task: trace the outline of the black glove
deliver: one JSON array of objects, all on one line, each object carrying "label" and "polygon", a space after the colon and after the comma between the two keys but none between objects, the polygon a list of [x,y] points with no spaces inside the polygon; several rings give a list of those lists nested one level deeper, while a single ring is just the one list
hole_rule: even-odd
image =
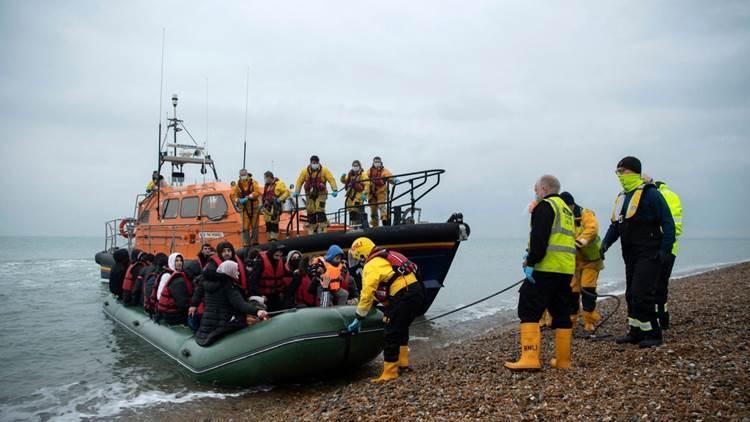
[{"label": "black glove", "polygon": [[660,250],[657,254],[655,258],[660,264],[665,264],[668,260],[670,252],[665,252]]},{"label": "black glove", "polygon": [[609,246],[603,243],[602,242],[599,252],[602,260],[606,259],[605,258],[605,255],[609,247]]}]

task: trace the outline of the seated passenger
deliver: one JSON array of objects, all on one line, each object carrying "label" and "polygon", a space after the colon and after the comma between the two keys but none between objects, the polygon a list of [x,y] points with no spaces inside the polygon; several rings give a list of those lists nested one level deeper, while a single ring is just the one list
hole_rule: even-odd
[{"label": "seated passenger", "polygon": [[186,324],[187,316],[190,303],[193,292],[192,283],[183,270],[184,261],[182,255],[178,253],[172,253],[168,259],[168,270],[161,275],[156,293],[157,322],[164,320],[168,325]]},{"label": "seated passenger", "polygon": [[216,271],[221,263],[229,260],[238,263],[239,273],[239,277],[236,281],[244,299],[250,296],[249,286],[245,265],[236,254],[233,245],[227,241],[223,241],[216,246],[217,253],[209,256],[208,262],[203,270],[203,278],[209,280],[216,280],[218,276]]},{"label": "seated passenger", "polygon": [[154,257],[153,264],[143,270],[145,271],[142,293],[143,303],[144,309],[149,315],[153,316],[156,311],[156,291],[160,277],[164,271],[168,268],[168,258],[166,254],[162,253],[157,253]]},{"label": "seated passenger", "polygon": [[198,261],[202,270],[204,270],[210,259],[210,257],[216,253],[212,246],[208,243],[204,243],[201,247],[201,251],[198,254]]},{"label": "seated passenger", "polygon": [[287,276],[283,258],[283,250],[273,245],[267,251],[259,251],[260,265],[254,264],[253,269],[253,276],[251,286],[251,294],[255,296],[261,296],[265,298],[265,304],[271,312],[284,309],[283,302],[283,296],[288,287],[291,282],[291,278]]},{"label": "seated passenger", "polygon": [[317,284],[311,279],[310,257],[306,256],[301,259],[298,270],[293,272],[291,285],[294,289],[295,293],[294,297],[296,307],[314,307],[318,306],[317,291]]},{"label": "seated passenger", "polygon": [[254,315],[261,319],[267,319],[268,315],[263,306],[253,300],[249,303],[245,301],[237,285],[240,271],[237,263],[229,259],[221,263],[217,268],[215,276],[211,278],[203,278],[193,295],[189,315],[195,314],[200,303],[205,304],[205,309],[195,336],[195,340],[198,345],[205,347],[210,345],[223,336],[247,326],[246,315]]},{"label": "seated passenger", "polygon": [[142,269],[148,265],[145,260],[147,254],[145,252],[139,251],[134,260],[132,260],[126,271],[122,287],[122,298],[124,303],[128,305],[135,303],[133,297],[135,296],[137,302],[139,292],[136,288],[137,281],[141,274]]},{"label": "seated passenger", "polygon": [[109,281],[109,291],[119,299],[122,299],[122,287],[128,266],[130,265],[129,253],[127,249],[118,249],[113,252],[114,265],[110,268]]},{"label": "seated passenger", "polygon": [[336,305],[356,304],[356,299],[359,295],[356,285],[351,279],[348,273],[348,269],[345,262],[343,250],[338,245],[333,245],[329,248],[325,257],[316,258],[318,264],[318,272],[320,280],[320,285],[318,289],[318,295],[321,307]]}]

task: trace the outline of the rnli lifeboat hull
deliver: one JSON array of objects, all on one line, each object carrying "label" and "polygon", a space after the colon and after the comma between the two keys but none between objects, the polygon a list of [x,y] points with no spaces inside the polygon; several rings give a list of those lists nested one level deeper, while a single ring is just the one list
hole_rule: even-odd
[{"label": "rnli lifeboat hull", "polygon": [[201,347],[195,341],[191,330],[184,326],[168,326],[155,323],[141,308],[125,306],[113,297],[108,297],[103,305],[104,313],[128,332],[149,344],[165,358],[200,383],[225,386],[247,386],[289,380],[307,379],[336,373],[363,365],[379,355],[383,347],[383,332],[382,314],[374,309],[363,322],[361,333],[353,336],[346,334],[345,327],[355,316],[355,306],[301,309],[276,316],[268,320],[226,336],[208,347]]}]

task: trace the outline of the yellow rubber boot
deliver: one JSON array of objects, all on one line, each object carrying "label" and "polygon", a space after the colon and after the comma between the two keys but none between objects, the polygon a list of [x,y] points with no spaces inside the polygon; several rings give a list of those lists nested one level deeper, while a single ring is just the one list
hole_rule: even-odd
[{"label": "yellow rubber boot", "polygon": [[399,371],[406,372],[412,370],[409,366],[409,346],[400,346],[399,353],[399,358],[398,363]]},{"label": "yellow rubber boot", "polygon": [[575,314],[571,314],[570,317],[572,327],[574,330],[577,326],[579,317],[577,313]]},{"label": "yellow rubber boot", "polygon": [[521,355],[519,360],[515,362],[505,362],[504,366],[509,369],[514,370],[537,370],[541,368],[540,355],[540,349],[541,337],[540,328],[538,323],[522,323],[520,326],[520,335]]},{"label": "yellow rubber boot", "polygon": [[393,380],[399,378],[399,373],[398,371],[399,367],[398,362],[384,362],[384,368],[383,372],[380,377],[371,380],[372,383],[378,383]]},{"label": "yellow rubber boot", "polygon": [[552,319],[551,316],[547,310],[545,310],[539,323],[540,327],[544,328],[545,327],[551,327],[552,323]]},{"label": "yellow rubber boot", "polygon": [[572,329],[556,329],[555,334],[555,343],[556,357],[550,360],[550,365],[554,368],[567,369],[571,367]]},{"label": "yellow rubber boot", "polygon": [[584,311],[583,314],[584,325],[584,329],[589,332],[593,332],[597,323],[601,320],[601,315],[595,310],[591,312]]}]

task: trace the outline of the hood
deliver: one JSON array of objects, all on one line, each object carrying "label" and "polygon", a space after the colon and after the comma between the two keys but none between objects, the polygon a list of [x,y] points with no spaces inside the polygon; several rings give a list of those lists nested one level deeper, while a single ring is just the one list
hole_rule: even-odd
[{"label": "hood", "polygon": [[233,259],[236,255],[235,249],[231,243],[227,241],[223,241],[217,245],[216,252],[218,254],[219,258],[223,259],[222,256],[222,251],[227,248],[231,250]]},{"label": "hood", "polygon": [[163,253],[157,253],[154,258],[154,267],[158,269],[164,268],[167,264],[168,260],[168,257]]},{"label": "hood", "polygon": [[116,263],[125,265],[129,264],[130,258],[129,260],[129,255],[130,255],[127,249],[117,249],[113,254],[113,258]]},{"label": "hood", "polygon": [[[183,256],[179,253],[173,253],[169,255],[168,260],[168,268],[173,271],[176,271],[175,266],[176,259],[178,256],[181,257]],[[184,269],[184,257],[183,259],[183,271]]]},{"label": "hood", "polygon": [[139,249],[135,248],[131,251],[130,256],[130,261],[137,261],[142,253],[144,252]]},{"label": "hood", "polygon": [[344,250],[343,252],[342,248],[337,245],[334,245],[330,246],[325,257],[325,261],[331,262],[334,257],[338,255],[344,255]]},{"label": "hood", "polygon": [[235,280],[239,280],[239,268],[237,263],[234,261],[227,260],[229,261],[224,261],[218,266],[217,271],[218,273],[227,275]]}]

